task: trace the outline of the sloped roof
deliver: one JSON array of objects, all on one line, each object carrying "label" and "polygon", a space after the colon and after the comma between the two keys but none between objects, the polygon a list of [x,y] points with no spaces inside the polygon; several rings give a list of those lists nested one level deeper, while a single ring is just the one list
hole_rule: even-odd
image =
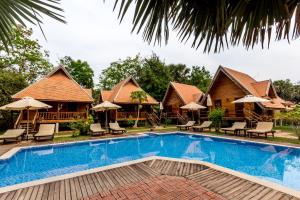
[{"label": "sloped roof", "polygon": [[191,102],[198,102],[203,94],[203,92],[198,88],[196,86],[185,84],[174,82],[170,82],[164,98],[163,101],[164,102],[168,93],[170,89],[171,86],[176,92],[183,102],[185,104],[187,104]]},{"label": "sloped roof", "polygon": [[270,80],[264,80],[266,81],[261,81],[252,83],[252,87],[256,90],[259,96],[264,97],[268,95],[268,93],[271,82]]},{"label": "sloped roof", "polygon": [[272,86],[272,80],[257,81],[253,78],[247,74],[231,69],[226,67],[220,66],[208,90],[208,94],[214,83],[219,73],[222,72],[226,75],[237,84],[240,88],[246,92],[246,94],[250,94],[259,97],[267,98],[268,99],[272,101],[265,103],[261,103],[261,105],[267,108],[282,109],[286,107],[283,104],[284,100],[280,99],[277,95],[275,90],[274,92],[276,97],[272,98],[268,97],[269,91]]},{"label": "sloped roof", "polygon": [[[133,104],[131,97],[130,97],[132,92],[137,91],[143,91],[143,90],[139,85],[132,77],[128,77],[128,78],[121,81],[116,85],[115,85],[113,89],[108,91],[109,90],[102,90],[100,93],[102,101],[107,101],[115,103],[126,104]],[[147,101],[143,102],[143,104],[158,104],[158,102],[152,97],[148,94],[147,95]]]},{"label": "sloped roof", "polygon": [[102,90],[100,93],[101,97],[101,100],[104,101],[109,101],[113,91],[106,90]]},{"label": "sloped roof", "polygon": [[71,76],[63,66],[60,66],[56,68],[45,77],[37,82],[30,85],[24,89],[12,96],[13,99],[20,99],[24,97],[29,96],[35,99],[45,101],[50,101],[73,102],[93,102],[93,99],[91,95],[91,90],[85,89],[80,86]]}]

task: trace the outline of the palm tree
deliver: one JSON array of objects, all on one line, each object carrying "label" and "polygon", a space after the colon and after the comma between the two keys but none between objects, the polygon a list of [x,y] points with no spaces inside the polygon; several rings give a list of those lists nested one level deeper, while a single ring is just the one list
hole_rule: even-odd
[{"label": "palm tree", "polygon": [[[134,1],[130,0],[115,0],[115,8],[119,7],[118,17],[122,21],[130,6],[134,3],[135,9],[133,20],[133,27],[132,31],[137,31],[138,34],[143,29],[143,39],[148,42],[161,43],[163,38],[167,44],[169,33],[169,27],[177,31],[180,40],[185,41],[192,37],[192,47],[198,48],[202,43],[204,46],[204,52],[209,52],[211,51],[218,52],[229,44],[234,46],[242,43],[247,49],[259,43],[264,47],[265,39],[269,47],[271,35],[275,34],[275,40],[285,39],[289,39],[291,30],[293,29],[293,38],[297,38],[300,34],[300,0],[218,0],[138,0]],[[294,27],[291,26],[293,16],[295,16]]]},{"label": "palm tree", "polygon": [[130,96],[133,102],[137,102],[137,118],[133,127],[137,127],[139,119],[140,110],[142,107],[142,103],[147,101],[147,93],[145,91],[139,90],[141,91],[133,91]]},{"label": "palm tree", "polygon": [[37,25],[41,28],[40,24],[42,23],[42,15],[47,16],[52,18],[58,21],[65,23],[64,18],[61,14],[63,11],[63,9],[57,6],[60,4],[60,0],[0,0],[0,42],[3,43],[6,48],[10,43],[11,38],[13,34],[13,28],[20,24],[26,27],[26,22]]}]

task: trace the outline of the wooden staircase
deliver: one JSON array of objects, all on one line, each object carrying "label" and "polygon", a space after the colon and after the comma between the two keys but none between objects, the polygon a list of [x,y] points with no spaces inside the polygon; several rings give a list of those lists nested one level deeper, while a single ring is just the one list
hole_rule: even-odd
[{"label": "wooden staircase", "polygon": [[258,122],[263,121],[263,117],[255,112],[250,110],[244,109],[244,115],[245,117],[248,121],[257,123]]},{"label": "wooden staircase", "polygon": [[186,124],[188,120],[187,118],[183,116],[178,112],[177,113],[177,118],[179,123],[182,124]]},{"label": "wooden staircase", "polygon": [[26,131],[28,126],[29,133],[32,133],[36,131],[36,127],[38,115],[38,112],[36,112],[33,119],[29,120],[29,124],[26,118],[25,120],[23,117],[24,115],[23,116],[23,111],[21,111],[18,118],[17,117],[17,121],[15,123],[14,128],[26,129]]},{"label": "wooden staircase", "polygon": [[156,113],[152,112],[153,113],[146,113],[146,117],[148,121],[151,125],[153,127],[160,125],[160,120]]}]

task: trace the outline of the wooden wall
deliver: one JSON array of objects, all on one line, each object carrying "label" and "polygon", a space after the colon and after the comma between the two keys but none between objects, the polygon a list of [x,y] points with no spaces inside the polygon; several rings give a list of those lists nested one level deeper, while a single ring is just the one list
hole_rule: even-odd
[{"label": "wooden wall", "polygon": [[[247,94],[230,79],[222,72],[221,71],[210,91],[210,95],[212,100],[213,108],[215,108],[215,102],[219,100],[221,100],[222,108],[226,110],[226,115],[231,116],[235,117],[235,107],[236,105],[231,102],[237,99],[243,97]],[[253,109],[253,105],[251,104],[245,104],[244,107],[247,108]]]},{"label": "wooden wall", "polygon": [[[173,87],[170,87],[169,91],[168,89],[168,93],[164,102],[163,103],[164,109],[168,112],[174,112],[172,113],[180,112],[180,107],[184,105],[184,104],[181,99],[176,92]],[[172,108],[171,109],[171,110],[168,109]]]}]

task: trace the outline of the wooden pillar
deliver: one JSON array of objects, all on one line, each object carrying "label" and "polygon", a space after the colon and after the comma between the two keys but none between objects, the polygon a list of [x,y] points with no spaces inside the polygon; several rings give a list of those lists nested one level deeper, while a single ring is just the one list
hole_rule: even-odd
[{"label": "wooden pillar", "polygon": [[59,131],[59,123],[56,123],[55,128],[55,133],[58,133]]}]

